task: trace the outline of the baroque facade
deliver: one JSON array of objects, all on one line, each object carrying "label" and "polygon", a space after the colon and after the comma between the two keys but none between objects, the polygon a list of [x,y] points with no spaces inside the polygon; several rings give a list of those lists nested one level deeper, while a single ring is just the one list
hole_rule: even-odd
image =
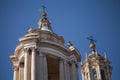
[{"label": "baroque facade", "polygon": [[[43,10],[42,17],[38,22],[38,27],[39,28],[35,29],[30,28],[25,36],[19,39],[19,44],[16,48],[14,54],[10,55],[10,58],[12,62],[14,71],[14,75],[13,80],[79,80],[78,75],[79,68],[77,63],[81,61],[81,56],[79,52],[69,40],[67,48],[64,44],[64,39],[63,37],[58,35],[52,31],[51,24],[47,17],[47,14]],[[95,49],[95,45],[91,38],[90,48],[91,50],[90,55],[86,56],[86,59],[80,68],[82,75],[83,80],[111,80],[111,77],[112,69],[110,65],[110,61],[105,57],[103,57],[99,54],[97,52]]]},{"label": "baroque facade", "polygon": [[110,61],[107,59],[106,55],[106,53],[104,57],[99,54],[96,50],[95,48],[96,46],[94,43],[93,39],[91,39],[90,46],[90,48],[91,50],[89,55],[86,54],[86,58],[83,64],[81,64],[81,68],[79,69],[81,69],[82,77],[83,80],[112,80],[111,76],[112,72],[112,69],[110,65]]},{"label": "baroque facade", "polygon": [[67,48],[64,44],[64,40],[62,36],[59,36],[52,31],[51,24],[49,20],[47,19],[47,15],[44,11],[42,14],[42,18],[38,21],[38,28],[36,29],[32,29],[30,28],[25,36],[19,39],[19,44],[16,48],[14,54],[10,56],[10,58],[13,64],[14,72],[14,76],[13,80],[79,80],[78,77],[78,66],[77,62],[79,62],[81,61],[81,57],[79,51],[74,47],[70,41],[69,40]]}]

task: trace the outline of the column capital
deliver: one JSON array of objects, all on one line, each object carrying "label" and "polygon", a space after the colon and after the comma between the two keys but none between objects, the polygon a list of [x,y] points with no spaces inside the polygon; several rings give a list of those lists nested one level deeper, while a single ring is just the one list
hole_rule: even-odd
[{"label": "column capital", "polygon": [[67,62],[68,61],[64,60],[64,64],[67,64]]},{"label": "column capital", "polygon": [[35,47],[31,47],[29,48],[33,51],[37,50],[37,48]]},{"label": "column capital", "polygon": [[44,58],[45,57],[46,57],[47,54],[46,53],[42,53]]},{"label": "column capital", "polygon": [[64,61],[64,59],[60,57],[59,56],[59,61]]},{"label": "column capital", "polygon": [[29,48],[24,48],[24,52],[28,52],[29,50]]},{"label": "column capital", "polygon": [[36,74],[35,75],[36,70],[35,65],[36,67],[35,61],[36,63],[36,49],[38,48],[34,47],[32,47],[30,48],[32,52],[31,61],[31,80],[35,80],[35,76]]},{"label": "column capital", "polygon": [[45,55],[41,52],[39,52],[39,56],[42,57]]},{"label": "column capital", "polygon": [[76,63],[76,61],[75,60],[71,60],[70,63]]},{"label": "column capital", "polygon": [[40,51],[39,56],[44,57],[46,57],[47,54],[43,52],[41,52]]},{"label": "column capital", "polygon": [[18,67],[17,66],[13,66],[13,70],[16,71],[18,71]]}]

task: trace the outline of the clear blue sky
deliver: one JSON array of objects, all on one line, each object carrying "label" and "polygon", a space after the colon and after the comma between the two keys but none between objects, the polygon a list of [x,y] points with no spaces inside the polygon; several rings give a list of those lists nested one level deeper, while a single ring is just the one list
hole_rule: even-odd
[{"label": "clear blue sky", "polygon": [[114,0],[63,0],[0,0],[0,70],[0,80],[12,80],[13,78],[13,74],[12,65],[9,58],[9,55],[13,54],[15,48],[18,44],[18,38],[22,37],[26,34],[27,30],[31,27],[35,29],[36,27],[37,29],[37,23],[40,18],[41,18],[41,14],[38,10],[43,3],[47,7],[46,11],[48,15],[49,21],[50,19],[52,23],[52,27],[54,31],[54,32],[64,37],[65,41],[65,45],[66,45],[68,40],[71,40],[73,44],[77,47],[80,52],[82,56],[83,61],[84,60],[85,54],[85,52],[89,53],[90,52],[89,47],[89,41],[85,38],[91,35],[97,40],[96,44],[97,48],[97,50],[102,56],[104,52],[106,52],[108,57],[111,62],[112,67],[113,65],[113,70],[112,79],[115,80],[119,80],[120,69],[119,55],[120,57],[120,1]]}]

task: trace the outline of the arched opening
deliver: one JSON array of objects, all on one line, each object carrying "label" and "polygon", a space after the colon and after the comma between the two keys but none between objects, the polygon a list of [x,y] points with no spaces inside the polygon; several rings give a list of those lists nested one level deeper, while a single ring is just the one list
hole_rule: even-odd
[{"label": "arched opening", "polygon": [[101,69],[101,76],[102,80],[106,80],[105,73],[103,69]]},{"label": "arched opening", "polygon": [[48,73],[48,80],[59,80],[59,63],[58,58],[51,56],[48,55],[47,57],[47,61]]},{"label": "arched opening", "polygon": [[98,80],[97,77],[97,73],[95,69],[93,69],[92,72],[92,80]]}]

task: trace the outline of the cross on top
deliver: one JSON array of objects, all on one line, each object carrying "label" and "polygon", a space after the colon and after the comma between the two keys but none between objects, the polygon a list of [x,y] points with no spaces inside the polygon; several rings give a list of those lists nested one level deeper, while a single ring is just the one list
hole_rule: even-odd
[{"label": "cross on top", "polygon": [[92,43],[96,42],[96,40],[92,37],[94,36],[90,36],[86,38],[91,41],[89,42]]},{"label": "cross on top", "polygon": [[45,8],[46,8],[43,4],[41,7],[41,12],[45,12]]}]

